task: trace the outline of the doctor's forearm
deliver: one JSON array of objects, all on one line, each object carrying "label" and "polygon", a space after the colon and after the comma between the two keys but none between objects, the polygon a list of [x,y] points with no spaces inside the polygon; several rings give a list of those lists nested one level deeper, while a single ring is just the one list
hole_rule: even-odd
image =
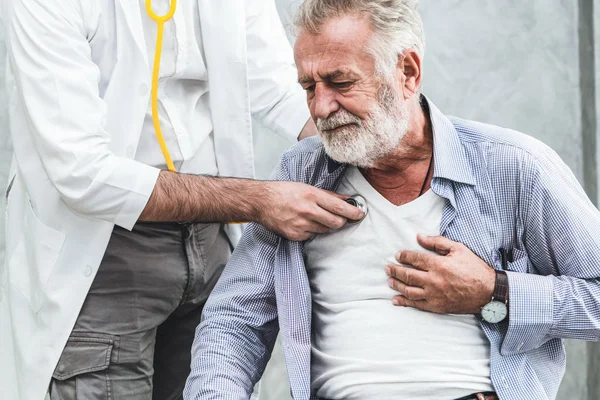
[{"label": "doctor's forearm", "polygon": [[224,178],[176,173],[161,171],[154,189],[148,202],[139,219],[141,221],[214,222],[243,222],[256,220],[259,200],[264,194],[266,183],[247,179]]},{"label": "doctor's forearm", "polygon": [[291,240],[298,241],[306,240],[316,233],[324,233],[332,229],[340,229],[348,220],[360,220],[364,215],[360,210],[344,201],[348,197],[330,192],[302,183],[286,181],[258,181],[246,179],[210,177],[161,171],[149,200],[139,219],[141,221],[214,222],[258,222],[270,230]]}]

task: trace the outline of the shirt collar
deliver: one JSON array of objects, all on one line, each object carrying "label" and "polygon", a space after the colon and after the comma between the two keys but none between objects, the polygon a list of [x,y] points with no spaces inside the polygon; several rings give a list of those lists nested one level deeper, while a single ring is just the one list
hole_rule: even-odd
[{"label": "shirt collar", "polygon": [[[472,169],[455,127],[447,117],[425,96],[421,94],[421,105],[431,121],[434,140],[434,178],[442,178],[471,185],[475,185],[475,180]],[[329,175],[334,172],[343,165],[326,155]]]},{"label": "shirt collar", "polygon": [[475,185],[475,179],[473,170],[460,139],[457,131],[452,123],[426,96],[422,95],[421,102],[426,112],[428,111],[432,127],[434,143],[434,171],[433,178],[444,178],[453,181],[471,185]]}]

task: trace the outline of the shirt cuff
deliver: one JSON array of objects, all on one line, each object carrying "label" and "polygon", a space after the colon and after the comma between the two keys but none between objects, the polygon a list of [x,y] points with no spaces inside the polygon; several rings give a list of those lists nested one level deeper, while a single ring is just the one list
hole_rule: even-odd
[{"label": "shirt cuff", "polygon": [[547,341],[548,335],[553,324],[553,277],[507,271],[509,283],[509,324],[507,332],[502,344],[500,352],[503,356],[507,356],[526,352],[538,348]]},{"label": "shirt cuff", "polygon": [[[137,222],[140,216],[147,204],[156,184],[160,171],[160,169],[129,159],[119,158],[117,163],[109,178],[105,183],[123,189],[125,198],[120,209],[113,222],[127,230],[131,230]],[[126,182],[129,184],[126,187],[122,184]]]}]

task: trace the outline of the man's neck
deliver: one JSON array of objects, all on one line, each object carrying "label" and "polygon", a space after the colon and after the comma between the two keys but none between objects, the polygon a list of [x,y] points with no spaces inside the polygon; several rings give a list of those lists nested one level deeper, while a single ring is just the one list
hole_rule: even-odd
[{"label": "man's neck", "polygon": [[429,113],[421,107],[418,101],[414,101],[411,110],[413,117],[407,132],[396,151],[379,161],[371,168],[361,169],[361,172],[367,181],[381,194],[393,204],[400,205],[407,203],[413,200],[429,188],[429,184],[432,174],[432,169],[433,143],[433,133]]}]

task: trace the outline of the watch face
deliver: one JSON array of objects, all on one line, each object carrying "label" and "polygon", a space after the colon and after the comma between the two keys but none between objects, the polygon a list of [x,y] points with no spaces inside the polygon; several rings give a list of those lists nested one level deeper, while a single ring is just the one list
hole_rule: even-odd
[{"label": "watch face", "polygon": [[481,314],[484,320],[490,323],[497,323],[505,319],[507,315],[507,308],[505,304],[501,302],[496,301],[492,301],[484,306],[482,309]]}]

